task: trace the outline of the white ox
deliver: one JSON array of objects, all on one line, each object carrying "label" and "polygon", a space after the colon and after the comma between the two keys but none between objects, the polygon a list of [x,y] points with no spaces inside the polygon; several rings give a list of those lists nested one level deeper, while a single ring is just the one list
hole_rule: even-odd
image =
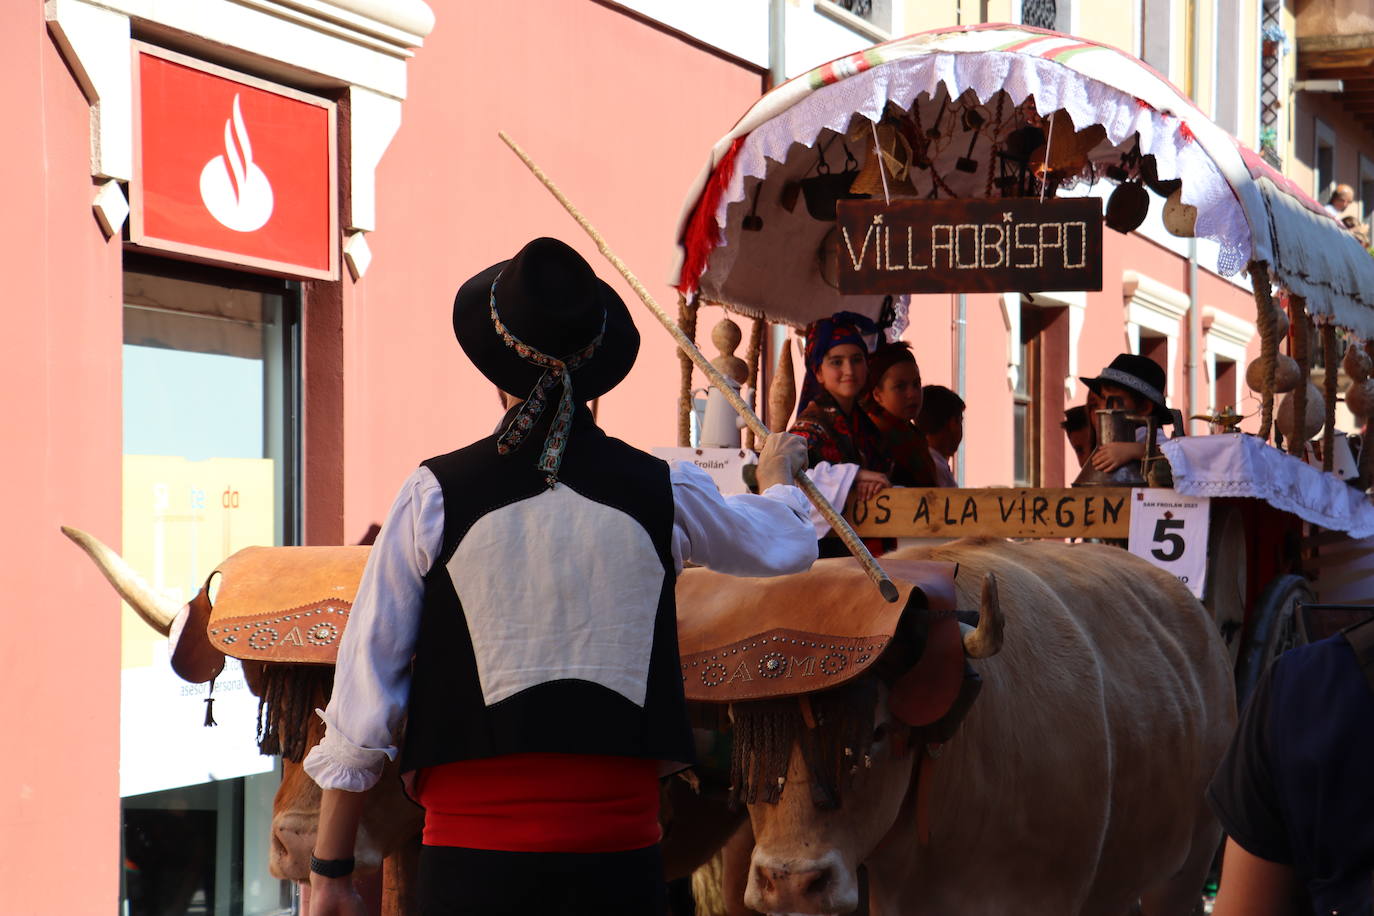
[{"label": "white ox", "polygon": [[[835,808],[817,808],[807,785],[814,778],[795,743],[778,803],[749,805],[755,841],[745,901],[764,913],[851,913],[859,904],[858,867],[866,866],[869,912],[883,916],[1123,915],[1138,907],[1147,916],[1192,914],[1221,831],[1204,803],[1204,790],[1236,723],[1233,681],[1225,649],[1204,609],[1174,578],[1120,549],[1100,545],[976,540],[898,552],[892,559],[928,559],[958,563],[958,607],[975,608],[985,575],[996,574],[1006,623],[1002,653],[974,664],[984,681],[980,698],[928,771],[928,843],[917,832],[916,753],[900,753],[903,729],[878,701],[871,768],[860,767]],[[823,561],[804,576],[811,600],[843,606],[856,600],[853,578]],[[679,607],[701,600],[728,602],[741,581],[706,575],[679,581]],[[733,715],[748,715],[748,703],[736,703]],[[787,588],[787,578],[761,586]]]}]

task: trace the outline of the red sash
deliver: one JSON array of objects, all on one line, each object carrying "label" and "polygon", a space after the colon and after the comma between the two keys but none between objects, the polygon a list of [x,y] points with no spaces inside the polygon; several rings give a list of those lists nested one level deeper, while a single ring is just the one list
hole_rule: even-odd
[{"label": "red sash", "polygon": [[450,763],[422,770],[416,778],[417,799],[426,810],[423,840],[425,844],[490,850],[544,852],[617,852],[653,846],[660,839],[658,761],[652,759],[547,753],[526,753]]}]

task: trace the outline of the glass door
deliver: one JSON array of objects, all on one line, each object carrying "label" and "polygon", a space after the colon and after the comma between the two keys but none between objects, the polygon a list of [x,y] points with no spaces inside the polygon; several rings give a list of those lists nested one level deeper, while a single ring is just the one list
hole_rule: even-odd
[{"label": "glass door", "polygon": [[[298,542],[299,369],[298,290],[289,282],[127,257],[124,278],[123,414],[123,555],[172,603],[189,601],[219,562],[242,547]],[[257,703],[233,658],[212,685],[189,685],[170,672],[167,641],[126,609],[122,640],[121,771],[124,876],[121,911],[126,914],[206,914],[254,916],[291,912],[291,888],[267,874],[271,802],[279,776],[276,759],[259,755],[255,738]],[[203,727],[212,714],[218,728]]]}]

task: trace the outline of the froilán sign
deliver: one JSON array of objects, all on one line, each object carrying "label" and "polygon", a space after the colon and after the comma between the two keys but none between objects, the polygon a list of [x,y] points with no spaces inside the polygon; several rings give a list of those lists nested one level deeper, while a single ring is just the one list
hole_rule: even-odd
[{"label": "froil\u00e1n sign", "polygon": [[839,289],[843,295],[874,294],[1072,290],[1096,291],[1102,289],[1102,203],[1098,198],[1016,199],[876,200],[843,200],[838,203],[836,236]]}]

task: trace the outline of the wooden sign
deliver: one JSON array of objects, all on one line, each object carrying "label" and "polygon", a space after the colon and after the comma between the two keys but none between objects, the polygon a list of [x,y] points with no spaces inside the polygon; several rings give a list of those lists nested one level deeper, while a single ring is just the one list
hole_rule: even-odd
[{"label": "wooden sign", "polygon": [[1131,488],[1082,487],[1065,489],[1011,488],[960,489],[952,488],[896,488],[884,490],[871,500],[852,503],[847,516],[861,537],[918,537],[953,538],[979,535],[1012,538],[1128,538],[1130,525]]},{"label": "wooden sign", "polygon": [[1047,199],[1017,198],[1012,199],[874,200],[842,200],[838,202],[836,236],[839,292],[846,295],[871,294],[1069,290],[1097,291],[1102,289],[1102,201],[1096,198]]}]

